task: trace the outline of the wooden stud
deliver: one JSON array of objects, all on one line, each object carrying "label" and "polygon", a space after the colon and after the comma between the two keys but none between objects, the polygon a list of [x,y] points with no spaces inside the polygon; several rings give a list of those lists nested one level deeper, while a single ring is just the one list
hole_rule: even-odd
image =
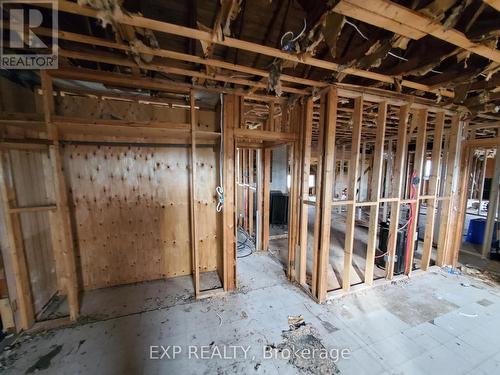
[{"label": "wooden stud", "polygon": [[248,204],[248,197],[249,193],[248,184],[248,149],[240,149],[241,157],[241,161],[242,163],[240,168],[241,170],[242,198],[242,202],[241,206],[243,213],[243,229],[248,233],[248,211],[249,213]]},{"label": "wooden stud", "polygon": [[[393,141],[388,139],[387,156],[385,174],[384,195],[390,197],[391,195],[391,181],[393,174],[392,170],[393,170],[394,157],[393,154]],[[388,211],[389,205],[387,201],[383,205],[383,212],[382,216],[383,218],[383,222],[387,222],[388,216]]]},{"label": "wooden stud", "polygon": [[445,261],[453,267],[456,267],[463,240],[463,230],[466,212],[467,210],[467,194],[468,186],[466,176],[468,176],[471,166],[474,153],[472,149],[466,147],[461,151],[462,159],[460,165],[460,170],[458,178],[459,186],[454,202],[455,205],[453,209],[455,213],[454,220],[457,224],[451,246],[451,249],[448,254],[448,259]]},{"label": "wooden stud", "polygon": [[[356,201],[357,179],[359,168],[359,153],[361,138],[361,134],[363,111],[363,97],[357,97],[354,102],[353,123],[352,136],[351,151],[348,174],[348,200]],[[342,286],[343,291],[349,291],[350,287],[350,274],[352,263],[354,239],[355,221],[355,202],[347,205],[346,227],[344,255],[344,264]]]},{"label": "wooden stud", "polygon": [[478,214],[479,216],[481,213],[481,209],[483,201],[484,189],[485,177],[486,173],[487,161],[487,155],[486,150],[484,154],[484,159],[482,164],[481,167],[480,181],[479,192],[479,198],[478,196],[479,201]]},{"label": "wooden stud", "polygon": [[251,236],[254,230],[254,217],[253,213],[254,209],[254,195],[255,191],[253,187],[254,187],[254,150],[248,148],[248,184],[250,187],[248,190],[248,231]]},{"label": "wooden stud", "polygon": [[320,116],[318,129],[319,133],[318,138],[318,150],[315,185],[314,189],[315,201],[314,229],[313,230],[312,259],[312,267],[311,294],[317,298],[318,294],[318,290],[317,289],[319,280],[322,276],[319,270],[319,260],[321,233],[321,225],[323,182],[323,170],[324,148],[324,144],[326,125],[326,117],[327,113],[326,108],[326,93],[323,93],[320,98]]},{"label": "wooden stud", "polygon": [[413,173],[420,180],[416,186],[416,193],[415,197],[409,199],[415,199],[416,203],[409,203],[413,205],[412,214],[412,220],[408,229],[409,237],[411,240],[409,244],[409,251],[407,255],[408,259],[408,267],[405,274],[410,275],[412,271],[415,248],[415,236],[417,236],[420,202],[419,198],[421,194],[422,178],[424,165],[427,133],[427,121],[428,115],[427,110],[423,109],[418,111],[418,127]]},{"label": "wooden stud", "polygon": [[34,315],[28,270],[24,249],[23,240],[19,218],[16,214],[9,212],[9,209],[16,204],[15,200],[15,190],[10,188],[8,184],[8,178],[4,164],[8,164],[9,158],[5,150],[0,153],[0,192],[2,203],[4,222],[6,232],[14,278],[17,298],[17,305],[20,312],[20,322],[17,330],[25,330],[31,327],[34,322]]},{"label": "wooden stud", "polygon": [[[361,164],[360,172],[359,195],[359,201],[363,201],[367,199],[368,199],[368,179],[366,173],[367,165],[366,161],[367,149],[367,143],[363,141],[362,145]],[[366,187],[366,191],[364,190]],[[378,127],[377,130],[378,132]]]},{"label": "wooden stud", "polygon": [[299,155],[299,146],[297,142],[295,142],[288,146],[289,150],[289,162],[291,174],[291,181],[289,195],[288,228],[288,262],[287,275],[289,280],[292,281],[296,279],[296,251],[298,227],[299,205],[299,193],[300,171],[298,153]]},{"label": "wooden stud", "polygon": [[239,109],[236,102],[237,98],[233,95],[224,95],[223,114],[223,173],[224,195],[223,218],[223,250],[224,290],[229,291],[234,290],[236,286],[236,244],[235,205],[235,191],[234,187],[235,183],[235,154],[234,131],[235,124],[239,124]]},{"label": "wooden stud", "polygon": [[78,284],[76,270],[76,261],[73,237],[70,211],[68,205],[68,200],[66,183],[63,171],[63,166],[61,158],[57,129],[51,120],[55,112],[54,107],[52,81],[45,70],[40,72],[43,94],[43,104],[44,116],[48,137],[53,143],[49,148],[49,154],[52,166],[52,171],[54,178],[54,187],[57,210],[54,214],[50,213],[49,216],[55,256],[60,254],[65,268],[65,274],[58,277],[63,277],[68,300],[70,315],[70,320],[75,321],[79,315]]},{"label": "wooden stud", "polygon": [[267,148],[263,150],[264,157],[263,164],[263,207],[262,238],[262,251],[268,251],[269,247],[269,235],[270,217],[269,213],[270,209],[270,185],[271,163],[271,149]]},{"label": "wooden stud", "polygon": [[396,147],[396,152],[393,175],[393,183],[391,191],[392,197],[397,199],[391,203],[389,234],[387,249],[386,277],[389,281],[393,278],[397,239],[399,225],[401,201],[403,192],[403,187],[404,169],[406,158],[407,134],[407,127],[410,105],[404,105],[400,107],[399,117],[398,136]]},{"label": "wooden stud", "polygon": [[[454,188],[453,180],[455,171],[457,167],[458,162],[457,160],[460,152],[461,134],[461,128],[458,114],[452,117],[451,129],[450,131],[448,145],[448,152],[446,164],[446,176],[444,182],[443,196],[448,197],[452,197]],[[450,229],[452,226],[452,204],[451,199],[443,201],[441,211],[436,263],[439,267],[445,265],[445,262],[450,245]]]},{"label": "wooden stud", "polygon": [[198,298],[200,291],[200,268],[199,253],[197,229],[197,225],[196,220],[197,214],[196,185],[196,172],[197,168],[196,163],[196,139],[195,135],[196,127],[196,113],[195,92],[192,91],[190,95],[190,115],[191,131],[190,164],[190,231],[192,258],[192,266],[195,297]]},{"label": "wooden stud", "polygon": [[307,98],[306,107],[304,113],[304,127],[302,141],[302,157],[301,164],[302,168],[301,189],[301,201],[299,227],[300,225],[300,251],[299,274],[299,282],[302,286],[306,284],[307,249],[308,239],[308,207],[304,202],[308,200],[309,196],[309,179],[310,169],[311,147],[313,116],[313,102],[312,98]]},{"label": "wooden stud", "polygon": [[427,200],[427,208],[425,232],[421,265],[421,269],[425,271],[429,267],[432,250],[435,218],[436,214],[438,189],[442,146],[442,140],[444,129],[445,116],[443,112],[436,113],[436,121],[434,137],[431,160],[431,171],[429,179],[428,195],[430,195],[434,198]]},{"label": "wooden stud", "polygon": [[382,178],[383,159],[384,141],[386,124],[387,110],[387,102],[383,102],[378,105],[377,128],[375,147],[373,157],[372,188],[370,194],[370,200],[377,203],[370,207],[370,212],[368,238],[366,261],[364,282],[368,285],[372,285],[375,259],[375,254],[377,239],[379,209],[379,205],[378,201],[380,198]]},{"label": "wooden stud", "polygon": [[486,224],[483,243],[482,246],[481,251],[483,258],[488,258],[491,247],[491,243],[493,236],[495,221],[496,223],[497,208],[499,201],[498,196],[499,192],[500,180],[500,146],[497,146],[496,151],[494,169],[494,174],[491,183]]},{"label": "wooden stud", "polygon": [[329,266],[330,250],[331,211],[335,171],[334,158],[335,160],[335,137],[337,113],[337,107],[338,97],[335,89],[331,88],[326,95],[326,99],[324,103],[326,106],[325,111],[323,155],[324,153],[322,172],[322,182],[321,203],[320,208],[321,212],[320,229],[320,241],[318,259],[318,273],[317,292],[316,297],[320,303],[324,302],[326,298],[327,288],[327,267]]}]

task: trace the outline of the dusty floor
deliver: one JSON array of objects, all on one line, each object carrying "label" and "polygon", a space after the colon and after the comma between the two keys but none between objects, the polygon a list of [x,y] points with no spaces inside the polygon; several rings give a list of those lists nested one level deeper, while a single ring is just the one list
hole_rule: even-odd
[{"label": "dusty floor", "polygon": [[[23,335],[14,346],[5,350],[1,357],[1,372],[7,374],[43,373],[54,374],[208,374],[216,373],[269,374],[318,373],[333,373],[337,370],[342,374],[500,374],[500,288],[492,284],[440,270],[410,279],[349,295],[325,305],[316,305],[301,290],[287,282],[280,264],[266,255],[255,254],[237,261],[241,291],[197,302],[185,295],[191,288],[188,277],[99,291],[87,297],[87,305],[101,313],[86,319],[76,326],[33,335]],[[226,347],[226,356],[232,357],[229,346],[250,346],[246,359],[240,350],[234,359],[188,359],[188,345],[207,348],[209,355]],[[329,358],[315,360],[300,358],[265,359],[263,353],[284,354],[288,347],[328,349]],[[162,354],[160,346],[179,345],[182,351],[175,359],[149,359],[152,345],[154,358]],[[287,317],[302,315],[306,325],[290,331]],[[337,359],[344,348],[344,359]]]}]

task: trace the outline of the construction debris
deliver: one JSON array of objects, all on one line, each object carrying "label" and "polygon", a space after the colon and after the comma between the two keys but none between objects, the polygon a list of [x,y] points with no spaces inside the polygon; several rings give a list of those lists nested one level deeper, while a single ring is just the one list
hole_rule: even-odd
[{"label": "construction debris", "polygon": [[291,329],[282,332],[283,342],[276,346],[272,345],[268,345],[266,349],[273,352],[272,357],[288,359],[288,362],[299,370],[305,373],[327,375],[340,373],[335,363],[336,359],[331,355],[333,352],[325,347],[319,338],[319,334],[316,329],[309,324],[306,324],[302,316],[292,317],[287,318]]}]

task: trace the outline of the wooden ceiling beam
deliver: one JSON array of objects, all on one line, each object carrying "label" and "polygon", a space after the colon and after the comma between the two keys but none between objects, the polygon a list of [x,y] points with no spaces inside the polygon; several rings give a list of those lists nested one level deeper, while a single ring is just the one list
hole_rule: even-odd
[{"label": "wooden ceiling beam", "polygon": [[[294,54],[290,54],[279,49],[229,37],[215,41],[211,33],[183,26],[146,18],[138,15],[125,15],[116,22],[123,24],[149,29],[155,31],[211,42],[233,48],[237,48],[251,52],[309,65],[336,72],[341,71],[346,74],[388,83],[394,84],[394,77],[374,72],[352,68],[343,68],[335,63],[314,58],[310,56],[299,56]],[[76,3],[60,0],[58,3],[59,7],[59,11],[96,18],[98,17],[98,11],[85,6],[80,6]],[[401,85],[413,89],[449,97],[453,97],[452,91],[442,89],[438,90],[432,89],[427,86],[412,81],[402,80]]]},{"label": "wooden ceiling beam", "polygon": [[[138,45],[134,47],[134,51],[147,54],[170,59],[187,62],[217,67],[242,73],[264,77],[268,77],[269,73],[267,71],[230,63],[215,59],[206,59],[202,57],[164,49],[155,49],[145,46]],[[132,52],[132,48],[128,45],[122,44],[105,39],[66,31],[59,30],[58,39],[94,46],[98,46],[120,50],[128,52]],[[281,79],[287,82],[314,87],[327,87],[328,83],[282,74]],[[51,36],[52,31],[48,29],[39,27],[35,29],[37,34],[43,36]],[[3,27],[10,27],[4,23]]]},{"label": "wooden ceiling beam", "polygon": [[[203,72],[192,70],[179,68],[161,64],[152,64],[142,63],[138,64],[130,59],[117,57],[106,54],[95,52],[91,53],[71,51],[67,50],[59,49],[59,56],[75,59],[89,61],[104,63],[113,65],[124,66],[132,68],[140,68],[146,70],[159,72],[169,74],[200,78],[204,80],[212,80],[266,89],[267,85],[241,78],[231,78],[231,77],[219,74],[208,74]],[[283,91],[301,95],[307,95],[311,93],[306,90],[302,90],[284,86],[282,89]]]},{"label": "wooden ceiling beam", "polygon": [[[242,90],[222,88],[210,88],[187,84],[182,82],[176,83],[160,79],[134,77],[129,75],[107,72],[102,72],[90,69],[77,68],[60,68],[48,71],[49,75],[56,78],[102,83],[106,85],[130,88],[142,89],[178,93],[188,93],[193,89],[199,91],[221,93],[229,93],[247,97],[245,92]],[[273,96],[253,95],[248,98],[263,101],[279,101],[280,99]]]},{"label": "wooden ceiling beam", "polygon": [[500,12],[500,0],[484,0],[484,2],[495,9]]},{"label": "wooden ceiling beam", "polygon": [[[378,27],[390,29],[383,23],[379,22],[379,17],[383,17],[386,20],[393,20],[405,25],[405,29],[409,28],[435,37],[493,61],[500,62],[500,51],[481,44],[472,42],[462,33],[455,29],[446,29],[443,25],[416,11],[410,9],[388,0],[373,0],[369,1],[363,0],[342,0],[339,4],[347,3],[363,12],[370,12],[371,18],[365,18],[363,21]],[[404,30],[396,33],[403,35]],[[355,13],[349,16],[356,18]],[[333,9],[335,10],[339,5]]]},{"label": "wooden ceiling beam", "polygon": [[349,1],[340,1],[333,9],[334,12],[338,13],[381,28],[385,29],[414,40],[417,40],[425,36],[426,34],[409,26],[397,21],[359,7]]}]

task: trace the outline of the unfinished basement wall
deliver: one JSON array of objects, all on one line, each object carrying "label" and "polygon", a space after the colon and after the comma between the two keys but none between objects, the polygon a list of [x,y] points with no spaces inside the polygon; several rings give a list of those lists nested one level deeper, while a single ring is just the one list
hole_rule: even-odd
[{"label": "unfinished basement wall", "polygon": [[[405,102],[405,99],[331,87],[319,96],[319,103],[310,106],[318,112],[306,115],[306,125],[301,136],[303,169],[301,218],[299,222],[300,246],[299,283],[322,302],[332,290],[331,296],[344,293],[357,284],[372,285],[376,279],[385,278],[389,280],[399,274],[409,275],[417,269],[427,270],[433,265],[453,264],[453,256],[456,252],[453,243],[454,202],[457,196],[456,181],[462,173],[457,164],[460,157],[463,124],[459,113],[434,106],[430,103]],[[310,199],[309,167],[316,163],[315,199]],[[428,180],[423,180],[425,160],[432,160],[432,166]],[[420,218],[422,230],[421,242],[414,241]],[[384,168],[384,155],[386,151],[394,161]],[[339,186],[346,184],[346,193],[339,197]],[[389,235],[381,241],[382,233],[388,230]],[[406,239],[406,244],[399,246],[400,238]],[[316,211],[312,215],[308,212],[313,205]],[[311,155],[311,149],[315,149],[315,156]],[[439,214],[441,221],[435,222]],[[432,242],[437,235],[438,242]]]},{"label": "unfinished basement wall", "polygon": [[[34,309],[35,313],[40,312],[45,305],[58,291],[58,286],[55,257],[51,237],[49,214],[47,210],[42,212],[25,212],[18,215],[21,227],[22,238],[29,276]],[[46,186],[44,172],[48,162],[48,152],[23,150],[10,150],[9,156],[12,174],[12,182],[18,207],[25,207],[51,205],[54,201],[51,189]]]},{"label": "unfinished basement wall", "polygon": [[[17,247],[23,251],[23,256],[25,260],[33,309],[35,314],[39,313],[50,299],[58,292],[58,285],[56,265],[49,224],[48,211],[42,212],[25,212],[12,215],[12,219],[17,235]],[[27,149],[25,150],[3,150],[2,160],[5,185],[11,206],[19,207],[40,206],[52,204],[54,200],[49,189],[46,184],[45,172],[48,162],[48,152]],[[0,105],[3,117],[11,117],[15,118],[16,114],[34,114],[36,110],[36,102],[34,92],[29,88],[22,86],[4,78],[0,78],[0,86],[1,92],[10,94],[1,96]],[[9,246],[8,237],[6,231],[5,212],[9,212],[5,202],[1,202],[2,206],[0,213],[0,245],[5,272],[0,278],[1,290],[0,298],[9,298],[9,305],[16,306],[17,293],[12,264],[12,250]],[[30,130],[30,126],[14,130],[6,125],[1,128],[2,136],[4,140],[28,137],[38,133]],[[16,308],[14,312],[16,322],[20,321]]]},{"label": "unfinished basement wall", "polygon": [[[76,142],[64,142],[63,152],[65,175],[68,187],[75,239],[77,243],[77,268],[83,290],[192,274],[192,257],[190,233],[190,202],[189,198],[190,146],[183,144],[147,144],[139,145],[120,143]],[[216,271],[222,269],[220,222],[217,217],[215,189],[218,183],[219,169],[219,149],[217,145],[199,142],[196,148],[196,218],[200,272]],[[181,107],[161,106],[127,101],[109,100],[72,96],[57,97],[56,114],[68,118],[90,118],[94,120],[157,121],[185,124],[189,122],[189,109]],[[202,110],[196,112],[198,129],[211,131],[217,128],[216,112]]]},{"label": "unfinished basement wall", "polygon": [[[191,258],[189,226],[189,149],[185,147],[162,148],[67,145],[64,149],[64,158],[71,203],[75,221],[75,232],[78,245],[83,288],[88,289],[191,274]],[[197,147],[197,171],[199,180],[204,184],[197,189],[200,262],[202,272],[216,270],[219,244],[217,233],[217,223],[214,202],[216,159],[214,149]]]}]

